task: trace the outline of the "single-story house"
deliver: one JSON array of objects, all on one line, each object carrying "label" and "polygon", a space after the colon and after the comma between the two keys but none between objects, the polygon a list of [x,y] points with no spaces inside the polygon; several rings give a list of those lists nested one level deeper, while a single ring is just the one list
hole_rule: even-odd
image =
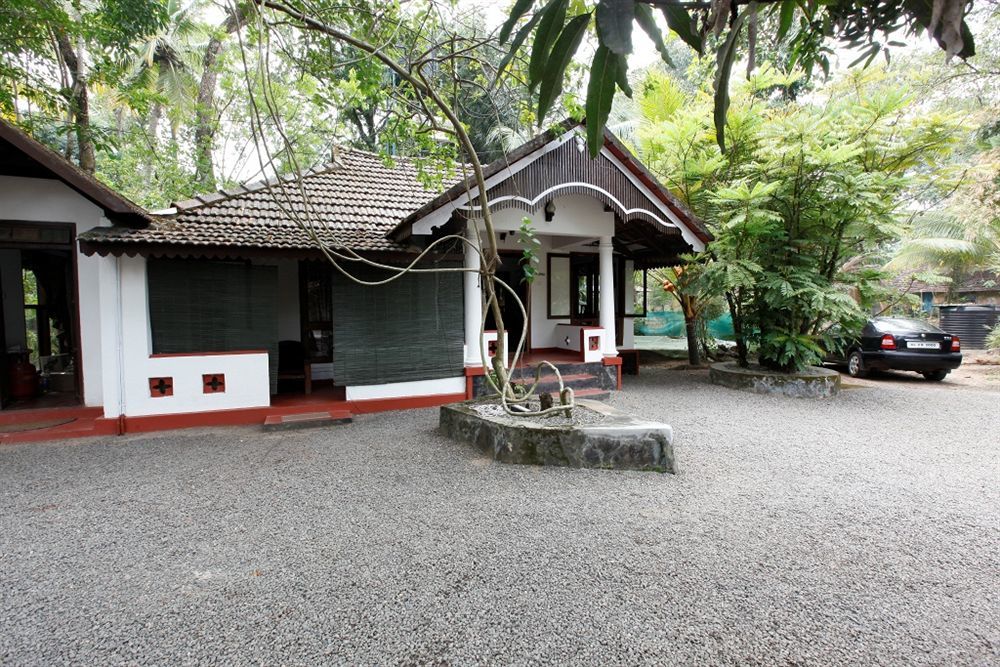
[{"label": "single-story house", "polygon": [[[375,262],[403,266],[436,239],[454,233],[475,239],[474,227],[483,228],[473,181],[458,177],[441,192],[426,188],[414,161],[353,150],[339,150],[331,163],[296,180],[278,179],[200,196],[154,214],[141,209],[12,126],[0,121],[0,246],[3,325],[0,329],[1,428],[10,414],[37,410],[36,420],[58,409],[91,415],[96,431],[117,433],[188,425],[261,422],[276,415],[322,411],[345,413],[434,405],[470,397],[483,390],[481,349],[497,338],[489,317],[484,341],[479,340],[483,295],[476,273],[414,273],[382,286],[359,286],[328,261],[295,219],[306,212],[316,236],[334,252],[352,251]],[[528,309],[528,358],[554,358],[582,379],[581,392],[620,387],[622,358],[635,346],[628,318],[643,314],[633,282],[645,269],[676,263],[681,254],[701,250],[712,237],[610,132],[597,159],[589,159],[581,124],[566,121],[485,168],[487,192],[504,262],[497,273],[516,289]],[[539,274],[530,285],[522,279],[518,230],[527,216],[541,244]],[[450,241],[435,248],[424,266],[477,266],[476,252]],[[344,271],[367,280],[384,280],[390,272],[355,261],[340,261]],[[511,299],[501,303],[508,331],[518,331],[524,321]],[[32,381],[26,363],[43,371]]]},{"label": "single-story house", "polygon": [[946,284],[933,284],[915,279],[912,273],[903,273],[893,279],[892,284],[902,291],[920,296],[921,310],[931,314],[936,307],[952,303],[972,303],[984,305],[1000,305],[1000,277],[994,272],[986,270],[978,270],[966,274],[957,276],[954,283]]}]

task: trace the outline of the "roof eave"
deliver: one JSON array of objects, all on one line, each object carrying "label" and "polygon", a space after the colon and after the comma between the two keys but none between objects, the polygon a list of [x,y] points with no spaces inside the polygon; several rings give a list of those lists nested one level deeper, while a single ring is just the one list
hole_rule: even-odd
[{"label": "roof eave", "polygon": [[30,159],[43,167],[56,178],[102,209],[110,220],[132,227],[145,227],[151,220],[150,216],[140,207],[114,191],[90,175],[85,173],[56,153],[19,129],[0,119],[0,137],[15,147]]}]

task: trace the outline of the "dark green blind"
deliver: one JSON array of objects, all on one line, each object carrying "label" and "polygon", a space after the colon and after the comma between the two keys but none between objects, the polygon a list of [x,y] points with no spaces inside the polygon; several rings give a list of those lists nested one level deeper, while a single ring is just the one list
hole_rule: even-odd
[{"label": "dark green blind", "polygon": [[[462,273],[438,273],[410,274],[384,286],[368,287],[355,284],[334,270],[333,301],[334,305],[333,320],[334,335],[333,376],[337,385],[364,385],[454,377],[463,374],[464,314]],[[388,275],[383,271],[359,271],[367,279],[383,279]],[[358,272],[357,267],[352,267],[352,273]]]},{"label": "dark green blind", "polygon": [[272,394],[276,391],[277,365],[277,268],[273,266],[259,266],[236,262],[169,259],[148,259],[147,273],[153,353],[192,353],[263,349],[268,350]]}]

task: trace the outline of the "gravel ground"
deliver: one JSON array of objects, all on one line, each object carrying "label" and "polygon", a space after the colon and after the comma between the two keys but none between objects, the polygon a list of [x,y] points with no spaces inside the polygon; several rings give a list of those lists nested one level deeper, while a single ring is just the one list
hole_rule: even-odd
[{"label": "gravel ground", "polygon": [[879,664],[996,665],[1000,659],[1000,403],[995,392],[963,390],[962,399],[938,386],[894,383],[850,389],[830,402],[751,395],[709,386],[703,374],[652,368],[630,382],[612,404],[674,425],[679,475],[504,466],[435,434],[435,410],[365,416],[336,429],[264,434],[252,429],[201,430],[114,439],[0,447],[0,661],[2,665],[424,663],[723,664]]}]

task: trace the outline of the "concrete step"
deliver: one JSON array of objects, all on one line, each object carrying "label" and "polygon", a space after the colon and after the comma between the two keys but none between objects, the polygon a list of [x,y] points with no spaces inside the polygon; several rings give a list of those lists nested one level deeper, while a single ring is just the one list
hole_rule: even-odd
[{"label": "concrete step", "polygon": [[88,418],[74,418],[67,422],[51,426],[18,431],[0,432],[0,444],[7,444],[90,437],[117,435],[117,420],[100,418],[90,417]]},{"label": "concrete step", "polygon": [[265,418],[263,429],[268,432],[275,431],[322,427],[351,423],[353,416],[348,410],[332,410],[328,411],[293,414],[283,414],[270,415]]},{"label": "concrete step", "polygon": [[[578,373],[574,374],[562,374],[563,385],[576,389],[593,388],[599,387],[599,381],[596,375],[585,373]],[[541,375],[538,391],[545,392],[557,392],[559,387],[558,377],[554,374]],[[534,375],[526,377],[513,379],[513,383],[527,387],[530,387],[534,380]]]},{"label": "concrete step", "polygon": [[[582,374],[594,374],[601,371],[602,362],[591,362],[587,363],[581,362],[560,362],[555,364],[563,375]],[[517,372],[524,371],[526,375],[533,377],[535,369],[535,365],[522,365],[517,366]],[[543,373],[550,374],[551,370],[544,366]]]},{"label": "concrete step", "polygon": [[598,388],[587,388],[578,390],[574,389],[574,399],[586,399],[604,401],[608,400],[611,396],[611,392],[607,390]]}]

